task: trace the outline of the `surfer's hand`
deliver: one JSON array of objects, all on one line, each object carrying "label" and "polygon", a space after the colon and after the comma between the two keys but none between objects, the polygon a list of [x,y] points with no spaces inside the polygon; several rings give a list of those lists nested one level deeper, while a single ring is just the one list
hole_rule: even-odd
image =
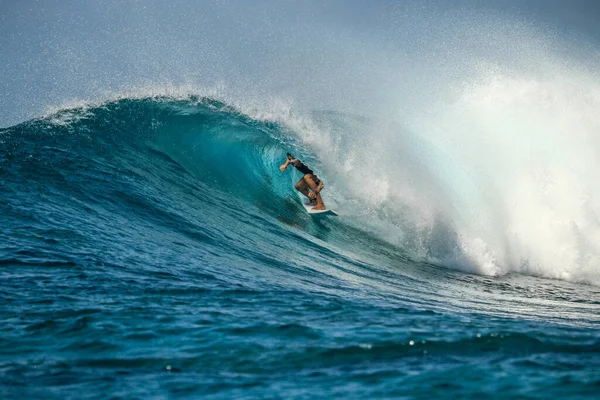
[{"label": "surfer's hand", "polygon": [[286,168],[285,164],[283,165],[279,167],[281,168],[279,168],[281,172],[284,172]]},{"label": "surfer's hand", "polygon": [[309,191],[308,196],[310,199],[314,199],[316,197],[316,193],[314,192],[310,192]]}]

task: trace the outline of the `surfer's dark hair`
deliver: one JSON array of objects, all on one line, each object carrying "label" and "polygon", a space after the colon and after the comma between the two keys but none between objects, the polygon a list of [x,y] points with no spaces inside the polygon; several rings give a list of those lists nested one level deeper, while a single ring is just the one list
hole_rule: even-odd
[{"label": "surfer's dark hair", "polygon": [[294,158],[293,155],[292,156],[289,152],[287,153],[286,153],[288,158]]}]

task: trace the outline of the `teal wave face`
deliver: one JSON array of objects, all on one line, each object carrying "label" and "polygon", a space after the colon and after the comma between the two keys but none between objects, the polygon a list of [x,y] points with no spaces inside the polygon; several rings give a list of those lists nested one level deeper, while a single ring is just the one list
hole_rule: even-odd
[{"label": "teal wave face", "polygon": [[[273,173],[273,166],[282,160],[286,150],[272,137],[278,132],[278,127],[254,121],[222,103],[206,99],[192,99],[188,101],[147,100],[122,100],[91,109],[65,110],[45,119],[35,120],[2,131],[5,178],[16,180],[43,176],[42,182],[48,185],[65,182],[78,183],[80,187],[57,187],[63,191],[73,190],[90,193],[94,192],[85,178],[91,178],[92,182],[105,180],[106,186],[114,186],[123,177],[144,179],[153,174],[164,181],[159,185],[182,186],[176,179],[177,174],[192,176],[198,183],[210,186],[210,192],[219,191],[241,197],[259,197],[268,193],[273,196],[273,180],[280,188],[285,181]],[[80,182],[75,178],[82,174]]]}]

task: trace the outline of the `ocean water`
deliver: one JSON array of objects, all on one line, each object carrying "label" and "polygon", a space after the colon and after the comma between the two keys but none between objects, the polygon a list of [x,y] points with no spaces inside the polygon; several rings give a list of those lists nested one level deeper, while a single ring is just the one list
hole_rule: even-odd
[{"label": "ocean water", "polygon": [[[213,97],[189,95],[127,97],[63,108],[0,131],[0,397],[7,399],[36,398],[64,399],[261,398],[598,398],[600,391],[600,284],[597,264],[594,173],[583,169],[596,160],[584,152],[586,140],[574,138],[564,150],[581,149],[579,158],[570,164],[544,146],[537,160],[552,160],[526,170],[519,152],[503,152],[502,140],[489,131],[488,141],[469,151],[472,138],[459,143],[439,135],[423,136],[412,126],[378,122],[364,116],[330,111],[294,112],[287,109],[264,113]],[[340,217],[309,217],[292,185],[300,176],[296,171],[278,172],[288,150],[313,167],[325,183],[324,200]],[[510,106],[481,111],[471,125],[490,119],[533,118],[538,90],[529,86],[529,113],[523,116]],[[511,93],[525,93],[516,81],[508,79],[485,86],[506,105]],[[531,157],[537,133],[507,138]],[[480,86],[462,100],[467,103],[478,96],[493,102]],[[559,129],[546,134],[545,140],[561,137]],[[578,92],[566,100],[572,104],[583,95]],[[594,118],[585,125],[593,133]],[[584,97],[589,107],[597,100]],[[544,86],[545,100],[552,87]]]},{"label": "ocean water", "polygon": [[[600,399],[600,66],[599,5],[592,1],[518,0],[404,1],[167,1],[0,1],[0,399]],[[325,183],[324,200],[339,216],[308,216],[293,185],[300,177],[298,170],[278,171],[289,151],[309,165]]]}]

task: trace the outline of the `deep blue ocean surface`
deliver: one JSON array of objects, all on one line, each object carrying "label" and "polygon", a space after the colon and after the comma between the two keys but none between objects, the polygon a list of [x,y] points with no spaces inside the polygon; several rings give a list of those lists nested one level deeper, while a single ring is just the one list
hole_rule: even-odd
[{"label": "deep blue ocean surface", "polygon": [[[43,398],[55,399],[270,398],[467,398],[596,399],[600,392],[600,290],[592,272],[560,276],[541,269],[531,272],[473,270],[462,262],[446,263],[449,241],[446,227],[427,236],[401,217],[410,211],[369,198],[369,179],[353,199],[342,180],[343,162],[329,163],[296,136],[290,124],[251,115],[223,102],[201,97],[178,98],[124,98],[92,106],[66,109],[0,131],[0,397],[4,399]],[[325,201],[340,213],[339,217],[310,217],[293,188],[298,172],[278,172],[288,150],[300,155],[326,182]],[[362,124],[360,117],[324,112],[311,116],[316,125]],[[411,225],[418,238],[396,240],[395,228],[406,233]]]}]

